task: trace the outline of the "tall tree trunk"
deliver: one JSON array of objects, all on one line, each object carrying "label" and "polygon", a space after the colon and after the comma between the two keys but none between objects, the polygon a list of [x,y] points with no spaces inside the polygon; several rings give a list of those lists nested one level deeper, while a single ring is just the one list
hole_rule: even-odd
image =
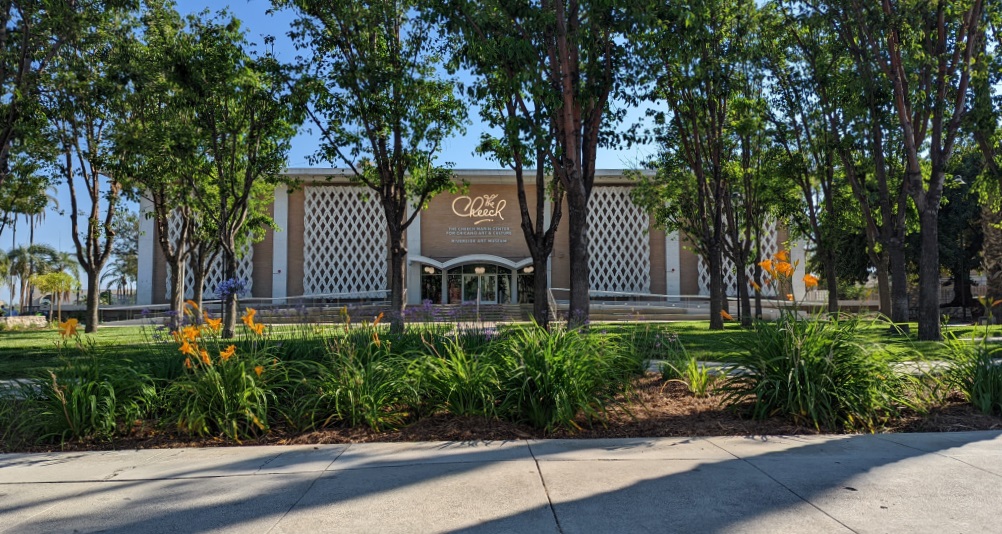
[{"label": "tall tree trunk", "polygon": [[97,332],[99,321],[100,287],[99,272],[91,270],[87,272],[87,280],[88,286],[86,299],[85,330],[86,333],[92,333]]},{"label": "tall tree trunk", "polygon": [[171,318],[170,327],[173,331],[180,327],[182,311],[184,291],[184,262],[180,261],[172,261],[169,265],[172,280],[170,300],[171,311],[175,313]]},{"label": "tall tree trunk", "polygon": [[709,257],[708,262],[710,273],[710,330],[723,330],[724,327],[723,318],[721,314],[724,295],[723,272],[722,266],[723,262],[723,255],[719,244],[712,243],[708,248]]},{"label": "tall tree trunk", "polygon": [[908,331],[907,323],[909,319],[909,304],[907,278],[907,271],[903,239],[896,237],[891,239],[886,243],[890,272],[891,321]]},{"label": "tall tree trunk", "polygon": [[533,261],[534,287],[533,316],[537,324],[547,330],[550,322],[550,312],[548,295],[549,287],[549,282],[547,272],[547,258],[534,256]]},{"label": "tall tree trunk", "polygon": [[[983,243],[982,266],[987,279],[986,294],[989,303],[993,303],[1002,299],[1002,209],[996,211],[985,205],[982,209],[981,221],[984,237]],[[991,310],[992,321],[997,324],[1002,324],[1002,303]]]},{"label": "tall tree trunk", "polygon": [[[762,261],[761,234],[762,232],[760,227],[756,227],[755,232],[755,238],[753,268],[753,279],[759,288],[762,288],[762,267],[758,264]],[[762,300],[761,289],[755,291],[754,299],[755,309],[755,319],[761,320],[762,316]]]},{"label": "tall tree trunk", "polygon": [[749,327],[752,325],[751,306],[750,296],[748,290],[748,283],[746,270],[743,268],[738,268],[737,273],[737,279],[740,313],[741,317],[740,322],[742,326]]},{"label": "tall tree trunk", "polygon": [[[235,337],[235,324],[237,313],[237,293],[232,291],[227,293],[223,303],[223,315],[224,321],[223,325],[222,338],[229,339]],[[235,243],[231,242],[223,250],[225,265],[226,279],[231,280],[235,279],[238,267],[238,264],[235,252]]]},{"label": "tall tree trunk", "polygon": [[876,272],[878,293],[879,309],[880,313],[890,319],[892,307],[891,302],[889,261],[886,253],[871,254],[871,260],[874,264]]},{"label": "tall tree trunk", "polygon": [[[405,274],[407,249],[402,230],[395,229],[389,230],[390,252],[388,271],[390,296],[390,310],[389,323],[393,332],[400,333],[404,331],[404,313],[405,300],[404,296],[405,288]],[[393,223],[389,225],[392,229]]]},{"label": "tall tree trunk", "polygon": [[937,341],[941,339],[939,298],[940,294],[940,274],[938,232],[938,202],[920,212],[921,247],[919,265],[919,319],[918,336],[919,340]]},{"label": "tall tree trunk", "polygon": [[582,186],[569,188],[566,194],[568,206],[570,278],[570,299],[568,321],[569,327],[577,327],[587,325],[590,309],[589,289],[590,285],[589,270],[587,196]]},{"label": "tall tree trunk", "polygon": [[828,296],[828,313],[837,313],[839,308],[838,293],[838,286],[837,275],[835,265],[835,253],[827,248],[822,254],[824,264],[823,267],[825,274]]}]

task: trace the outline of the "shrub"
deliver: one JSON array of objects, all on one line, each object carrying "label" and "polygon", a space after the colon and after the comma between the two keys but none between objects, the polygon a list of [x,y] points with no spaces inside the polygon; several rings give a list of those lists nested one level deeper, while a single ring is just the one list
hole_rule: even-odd
[{"label": "shrub", "polygon": [[758,419],[779,415],[790,417],[798,423],[807,424],[819,429],[875,429],[882,420],[905,401],[903,390],[904,380],[884,361],[874,358],[857,336],[858,318],[836,317],[827,320],[817,316],[806,320],[788,312],[776,322],[757,322],[755,328],[756,334],[748,346],[728,358],[728,378],[722,388],[726,404],[737,405],[753,398],[752,415]]},{"label": "shrub", "polygon": [[1002,415],[1002,350],[989,346],[985,340],[961,340],[954,338],[947,341],[952,357],[952,361],[945,378],[948,385],[961,391],[967,400],[980,411],[986,414]]},{"label": "shrub", "polygon": [[49,372],[50,378],[33,381],[38,391],[38,415],[43,440],[54,439],[63,440],[88,437],[108,438],[117,433],[120,423],[124,423],[127,430],[133,421],[144,418],[149,407],[156,402],[156,391],[149,377],[138,372],[126,363],[122,364],[111,364],[92,355],[78,358],[60,368]]},{"label": "shrub", "polygon": [[579,428],[575,420],[580,413],[591,419],[600,418],[616,391],[621,390],[635,362],[623,356],[619,344],[597,336],[589,336],[578,331],[556,328],[550,331],[534,326],[514,328],[499,346],[500,380],[504,394],[500,409],[502,415],[517,422],[524,422],[550,431],[559,428]]},{"label": "shrub", "polygon": [[433,353],[418,361],[416,377],[420,382],[420,387],[432,408],[440,408],[454,415],[474,415],[487,417],[495,414],[495,405],[501,392],[496,362],[486,353],[476,354],[466,348],[456,339],[447,339],[441,344],[428,344]]}]

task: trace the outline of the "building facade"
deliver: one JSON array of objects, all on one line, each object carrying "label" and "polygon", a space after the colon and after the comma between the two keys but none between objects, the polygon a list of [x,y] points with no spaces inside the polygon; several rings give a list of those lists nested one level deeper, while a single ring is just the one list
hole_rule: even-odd
[{"label": "building facade", "polygon": [[[237,277],[248,281],[250,296],[280,304],[296,298],[377,299],[387,296],[387,237],[382,208],[365,187],[350,183],[347,171],[339,169],[291,169],[286,172],[298,182],[298,188],[276,187],[270,212],[279,230],[266,232],[264,239],[245,250]],[[407,302],[412,305],[428,301],[445,304],[476,300],[485,303],[529,303],[539,296],[533,294],[533,266],[522,232],[514,173],[506,170],[456,170],[457,179],[469,184],[459,194],[443,193],[432,199],[427,209],[420,211],[407,231]],[[597,170],[595,184],[589,206],[589,249],[592,294],[598,297],[707,295],[709,281],[704,263],[688,249],[685,237],[653,227],[649,214],[631,201],[632,182],[621,171]],[[171,283],[151,220],[141,216],[138,304],[166,304]],[[563,217],[548,266],[550,285],[558,299],[569,283],[567,215]],[[783,246],[784,233],[773,225],[766,229],[765,251],[770,254]],[[219,264],[207,276],[205,294],[209,299],[223,277]],[[727,286],[734,291],[733,269],[727,268]],[[535,205],[535,187],[526,190],[530,207]],[[149,212],[149,203],[141,203],[141,211]],[[188,293],[193,282],[188,268]],[[548,203],[546,224],[553,210]],[[793,248],[794,257],[803,252]]]}]

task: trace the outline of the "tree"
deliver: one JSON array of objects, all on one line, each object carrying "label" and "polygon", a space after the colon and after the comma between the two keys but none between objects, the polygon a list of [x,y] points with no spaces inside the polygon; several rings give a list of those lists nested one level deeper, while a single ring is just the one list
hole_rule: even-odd
[{"label": "tree", "polygon": [[852,12],[823,2],[792,2],[779,4],[783,24],[793,45],[789,53],[803,72],[805,96],[816,99],[816,108],[821,114],[826,127],[827,147],[834,150],[844,178],[857,202],[867,241],[867,252],[876,271],[882,312],[904,329],[909,318],[908,290],[905,251],[908,196],[903,175],[904,158],[893,112],[892,93],[889,82],[882,72]]},{"label": "tree", "polygon": [[[563,215],[564,191],[558,178],[552,171],[556,163],[555,131],[552,111],[545,93],[538,90],[546,85],[545,74],[524,69],[518,55],[506,53],[525,44],[522,36],[511,33],[507,17],[497,16],[497,12],[487,12],[468,3],[463,5],[462,11],[447,9],[437,14],[445,23],[446,29],[459,37],[454,53],[454,65],[469,68],[477,76],[469,92],[472,101],[480,103],[480,113],[486,124],[501,130],[501,135],[483,134],[477,151],[512,169],[515,174],[522,232],[533,261],[534,291],[533,316],[538,325],[548,328],[551,317],[547,297],[549,286],[547,263],[553,250],[556,232]],[[526,194],[526,172],[534,176],[535,198],[534,206],[530,206]],[[547,202],[552,206],[548,224],[544,225],[547,214]],[[541,43],[530,44],[539,50]]]},{"label": "tree", "polygon": [[[904,145],[906,189],[919,214],[921,249],[919,265],[919,340],[937,340],[941,338],[939,308],[939,249],[938,218],[946,172],[950,164],[958,134],[968,112],[967,104],[973,67],[985,50],[985,10],[983,0],[943,0],[933,3],[893,3],[886,0],[879,5],[861,0],[851,0],[846,4],[862,31],[864,46],[869,48],[880,70],[891,83],[894,104]],[[923,156],[928,151],[929,169],[923,169]]]},{"label": "tree", "polygon": [[[56,302],[57,316],[57,320],[61,322],[61,304],[63,299],[75,286],[75,281],[71,275],[62,271],[56,271],[43,274],[37,274],[32,276],[30,280],[32,285],[36,287],[43,293],[49,293]],[[52,306],[50,300],[49,313],[49,321],[52,321]]]},{"label": "tree", "polygon": [[[51,271],[59,253],[50,246],[42,244],[35,244],[28,246],[18,246],[7,253],[10,263],[9,272],[12,279],[16,278],[19,285],[19,311],[31,305],[30,294],[31,280],[34,275]],[[13,301],[13,283],[11,295]]]},{"label": "tree", "polygon": [[[735,157],[729,106],[747,82],[747,74],[742,67],[749,58],[749,51],[745,46],[753,29],[755,5],[749,1],[703,0],[692,4],[667,6],[661,14],[658,27],[646,37],[647,49],[655,70],[655,78],[650,98],[665,107],[654,115],[663,152],[657,162],[659,170],[656,181],[643,181],[638,195],[668,229],[685,231],[695,249],[707,262],[710,275],[710,329],[722,329],[725,294],[723,275],[723,262],[726,236],[725,221],[725,205],[730,199],[728,167]],[[740,279],[744,283],[743,266],[739,265]]]},{"label": "tree", "polygon": [[547,104],[553,130],[555,151],[547,154],[566,197],[569,242],[570,286],[569,323],[573,326],[587,324],[589,302],[588,203],[594,183],[596,155],[599,147],[615,145],[625,137],[610,127],[622,119],[626,107],[614,107],[610,103],[636,101],[635,85],[639,76],[640,56],[631,52],[642,20],[648,16],[649,7],[646,2],[634,0],[544,0],[524,2],[505,0],[478,2],[467,0],[451,0],[436,7],[429,1],[429,8],[444,13],[455,13],[469,23],[495,29],[506,28],[516,38],[504,40],[494,56],[520,68],[515,77],[528,85],[527,93]]},{"label": "tree", "polygon": [[[222,11],[216,19],[189,18],[194,40],[191,56],[176,68],[183,69],[178,75],[186,104],[191,107],[210,171],[212,194],[199,195],[195,203],[203,217],[210,220],[216,232],[215,239],[221,249],[227,280],[236,280],[240,254],[249,243],[262,237],[264,228],[274,225],[266,211],[276,184],[284,181],[280,174],[285,165],[289,144],[302,118],[292,96],[285,90],[290,81],[281,66],[271,56],[253,57],[248,54],[246,41],[238,21]],[[224,294],[224,322],[222,336],[234,336],[237,311],[236,294]]]},{"label": "tree", "polygon": [[123,44],[135,38],[132,21],[127,14],[109,12],[94,21],[85,37],[63,48],[56,58],[58,65],[46,83],[50,99],[48,105],[52,120],[51,135],[61,154],[54,166],[55,177],[66,184],[70,193],[70,207],[71,235],[76,249],[77,259],[87,278],[86,316],[86,332],[96,332],[99,322],[100,274],[111,256],[115,233],[113,223],[122,194],[132,175],[119,163],[128,156],[112,143],[114,129],[130,120],[126,99],[129,87],[120,75],[118,51],[124,49]]},{"label": "tree", "polygon": [[390,318],[393,329],[403,329],[405,266],[407,252],[404,233],[433,196],[455,187],[451,170],[437,162],[443,141],[460,130],[465,119],[465,108],[456,95],[453,82],[435,74],[442,61],[442,46],[433,23],[413,16],[417,6],[413,0],[389,0],[328,2],[320,0],[275,0],[276,7],[294,7],[301,15],[290,34],[300,48],[310,49],[312,56],[302,61],[312,93],[308,115],[320,131],[322,142],[314,159],[350,167],[352,181],[367,187],[382,207],[387,224],[389,289],[392,311]]},{"label": "tree", "polygon": [[[144,40],[136,41],[127,56],[128,77],[134,89],[129,96],[134,118],[118,132],[120,146],[127,147],[132,160],[129,164],[136,167],[134,188],[130,196],[143,198],[150,202],[153,208],[147,216],[153,220],[157,242],[164,256],[171,279],[169,301],[176,319],[181,318],[185,292],[186,269],[192,252],[191,239],[197,216],[195,199],[208,188],[212,173],[205,155],[205,144],[195,123],[194,108],[190,106],[182,89],[188,58],[193,55],[196,44],[194,37],[179,14],[169,7],[149,6],[142,16]],[[116,243],[129,243],[131,248],[126,251],[117,244],[114,253],[117,257],[132,257],[137,253],[138,217],[128,226],[130,235]],[[173,221],[178,225],[177,233],[169,231]]]},{"label": "tree", "polygon": [[73,0],[1,0],[0,5],[0,85],[3,91],[0,100],[0,190],[4,189],[11,178],[12,167],[11,161],[19,151],[37,144],[47,122],[46,115],[39,105],[42,79],[52,67],[57,54],[68,44],[76,40],[87,25],[87,21],[105,8],[105,2],[81,2]]}]

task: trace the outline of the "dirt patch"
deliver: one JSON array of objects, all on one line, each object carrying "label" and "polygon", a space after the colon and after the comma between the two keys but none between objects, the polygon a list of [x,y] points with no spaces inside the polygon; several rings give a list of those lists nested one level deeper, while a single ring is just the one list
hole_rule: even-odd
[{"label": "dirt patch", "polygon": [[[316,444],[383,442],[502,440],[546,438],[596,439],[601,438],[722,436],[821,434],[815,428],[795,424],[788,419],[776,417],[758,421],[745,417],[741,410],[723,408],[719,395],[700,398],[692,396],[683,384],[663,381],[654,373],[634,381],[632,390],[618,399],[617,407],[609,411],[604,422],[579,420],[580,430],[547,432],[527,426],[499,420],[438,414],[425,417],[400,430],[377,433],[366,428],[332,428],[304,433],[294,433],[279,427],[261,438],[237,442],[222,438],[192,438],[146,427],[137,428],[133,435],[110,441],[74,441],[61,446],[31,447],[30,452],[60,450],[110,450],[259,445]],[[942,406],[926,414],[906,413],[881,428],[880,432],[941,432],[1002,429],[1002,418],[980,413],[958,396],[953,396]]]}]

